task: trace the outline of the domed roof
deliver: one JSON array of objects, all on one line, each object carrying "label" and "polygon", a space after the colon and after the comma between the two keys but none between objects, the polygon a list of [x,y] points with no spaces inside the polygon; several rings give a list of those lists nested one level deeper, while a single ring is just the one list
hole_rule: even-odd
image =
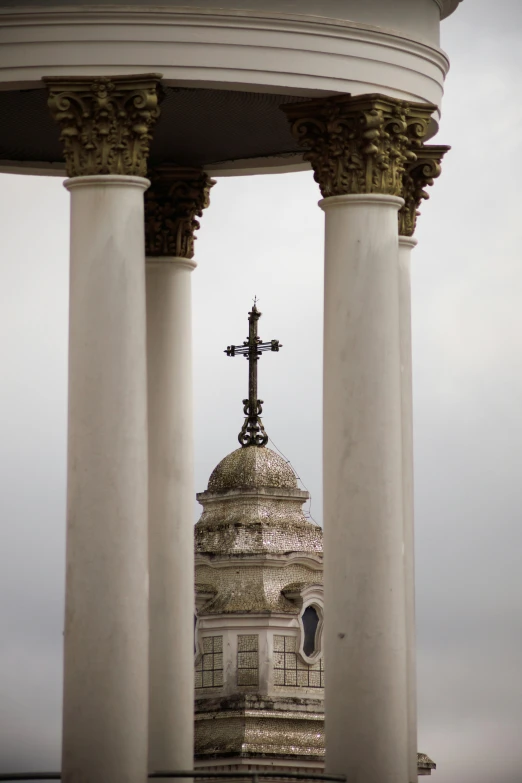
[{"label": "domed roof", "polygon": [[208,485],[208,492],[224,492],[230,490],[253,488],[275,488],[298,489],[297,478],[291,466],[279,455],[267,447],[248,446],[239,448],[225,457],[217,466],[211,474]]}]

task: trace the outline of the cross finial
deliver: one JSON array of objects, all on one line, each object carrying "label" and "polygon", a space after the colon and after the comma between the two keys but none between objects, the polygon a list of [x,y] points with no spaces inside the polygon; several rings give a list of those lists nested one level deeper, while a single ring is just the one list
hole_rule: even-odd
[{"label": "cross finial", "polygon": [[249,313],[249,338],[240,346],[232,345],[227,347],[225,353],[229,356],[244,355],[249,361],[249,397],[243,401],[245,420],[238,437],[240,444],[244,447],[253,445],[258,446],[266,446],[268,438],[261,419],[263,401],[257,398],[257,363],[261,353],[269,350],[277,353],[282,346],[277,339],[263,343],[257,332],[258,321],[262,314],[257,308],[257,297],[255,297],[252,309]]}]

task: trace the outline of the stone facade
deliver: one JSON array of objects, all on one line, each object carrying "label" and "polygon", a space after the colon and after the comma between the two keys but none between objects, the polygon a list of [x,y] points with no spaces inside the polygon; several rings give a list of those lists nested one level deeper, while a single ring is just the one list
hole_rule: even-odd
[{"label": "stone facade", "polygon": [[[195,650],[195,766],[210,771],[233,771],[253,767],[316,773],[323,771],[325,748],[324,723],[324,666],[322,648],[323,582],[322,529],[306,519],[303,508],[310,495],[298,488],[297,479],[290,465],[268,447],[251,446],[240,448],[225,457],[211,474],[207,490],[197,496],[204,510],[195,528],[196,601]],[[304,611],[311,606],[318,615],[312,650],[305,651]],[[424,754],[419,754],[418,775],[429,775],[436,765]]]},{"label": "stone facade", "polygon": [[285,767],[297,767],[316,772],[324,757],[323,665],[319,638],[322,626],[317,625],[312,656],[303,653],[304,630],[301,618],[306,606],[313,605],[322,619],[322,529],[307,520],[302,510],[309,494],[299,489],[294,471],[281,457],[266,447],[246,446],[225,457],[211,475],[207,491],[197,495],[204,511],[195,529],[197,618],[195,650],[196,654],[195,748],[196,764],[231,769],[230,764],[253,759],[277,761]]}]

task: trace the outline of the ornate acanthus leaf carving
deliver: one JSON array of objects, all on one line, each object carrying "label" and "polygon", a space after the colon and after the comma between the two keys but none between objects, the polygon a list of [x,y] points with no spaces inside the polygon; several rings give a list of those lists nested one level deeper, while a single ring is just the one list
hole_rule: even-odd
[{"label": "ornate acanthus leaf carving", "polygon": [[163,165],[150,172],[151,186],[145,194],[145,231],[147,256],[173,256],[191,259],[194,254],[194,232],[201,227],[197,218],[202,216],[204,210],[210,203],[210,190],[215,183],[203,170],[179,167],[172,165]]},{"label": "ornate acanthus leaf carving", "polygon": [[54,119],[60,126],[68,176],[73,177],[102,174],[112,174],[146,176],[151,133],[159,114],[159,89],[161,74],[146,74],[134,76],[119,76],[104,78],[48,77],[43,79],[49,90],[48,105]]},{"label": "ornate acanthus leaf carving", "polygon": [[441,163],[443,156],[451,148],[447,146],[423,145],[416,153],[416,160],[408,166],[403,179],[403,191],[402,195],[405,200],[405,205],[399,210],[399,236],[412,236],[415,230],[417,218],[419,214],[418,208],[423,200],[430,199],[425,187],[433,185],[434,179],[441,174]]},{"label": "ornate acanthus leaf carving", "polygon": [[427,132],[431,116],[437,107],[431,104],[409,103],[378,94],[355,96],[344,95],[281,106],[290,121],[294,138],[306,149],[303,158],[311,163],[315,177],[324,198],[337,195],[378,193],[401,196],[403,175],[408,165],[415,161],[415,154]]}]

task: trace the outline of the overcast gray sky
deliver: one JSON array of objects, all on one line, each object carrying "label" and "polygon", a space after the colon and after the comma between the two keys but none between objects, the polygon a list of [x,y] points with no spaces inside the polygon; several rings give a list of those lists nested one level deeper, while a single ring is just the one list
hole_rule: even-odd
[{"label": "overcast gray sky", "polygon": [[[466,0],[457,13],[443,24],[443,45],[452,60],[438,142],[453,146],[418,224],[419,246],[414,254],[413,289],[419,699],[419,748],[436,759],[435,783],[515,783],[522,778],[522,568],[521,472],[522,468],[522,231],[520,181],[522,130],[522,4],[517,0]],[[64,565],[68,242],[68,196],[58,179],[0,176],[0,360],[2,365],[0,463],[0,504],[2,543],[0,554],[0,770],[59,768]],[[197,241],[198,269],[193,273],[196,429],[196,488],[201,491],[217,461],[236,447],[246,381],[245,363],[226,359],[222,349],[246,335],[246,316],[254,293],[260,298],[262,338],[280,338],[284,350],[261,360],[260,385],[268,434],[291,461],[313,496],[312,515],[321,522],[321,384],[323,215],[316,205],[319,193],[310,173],[220,180],[216,186]]]}]

